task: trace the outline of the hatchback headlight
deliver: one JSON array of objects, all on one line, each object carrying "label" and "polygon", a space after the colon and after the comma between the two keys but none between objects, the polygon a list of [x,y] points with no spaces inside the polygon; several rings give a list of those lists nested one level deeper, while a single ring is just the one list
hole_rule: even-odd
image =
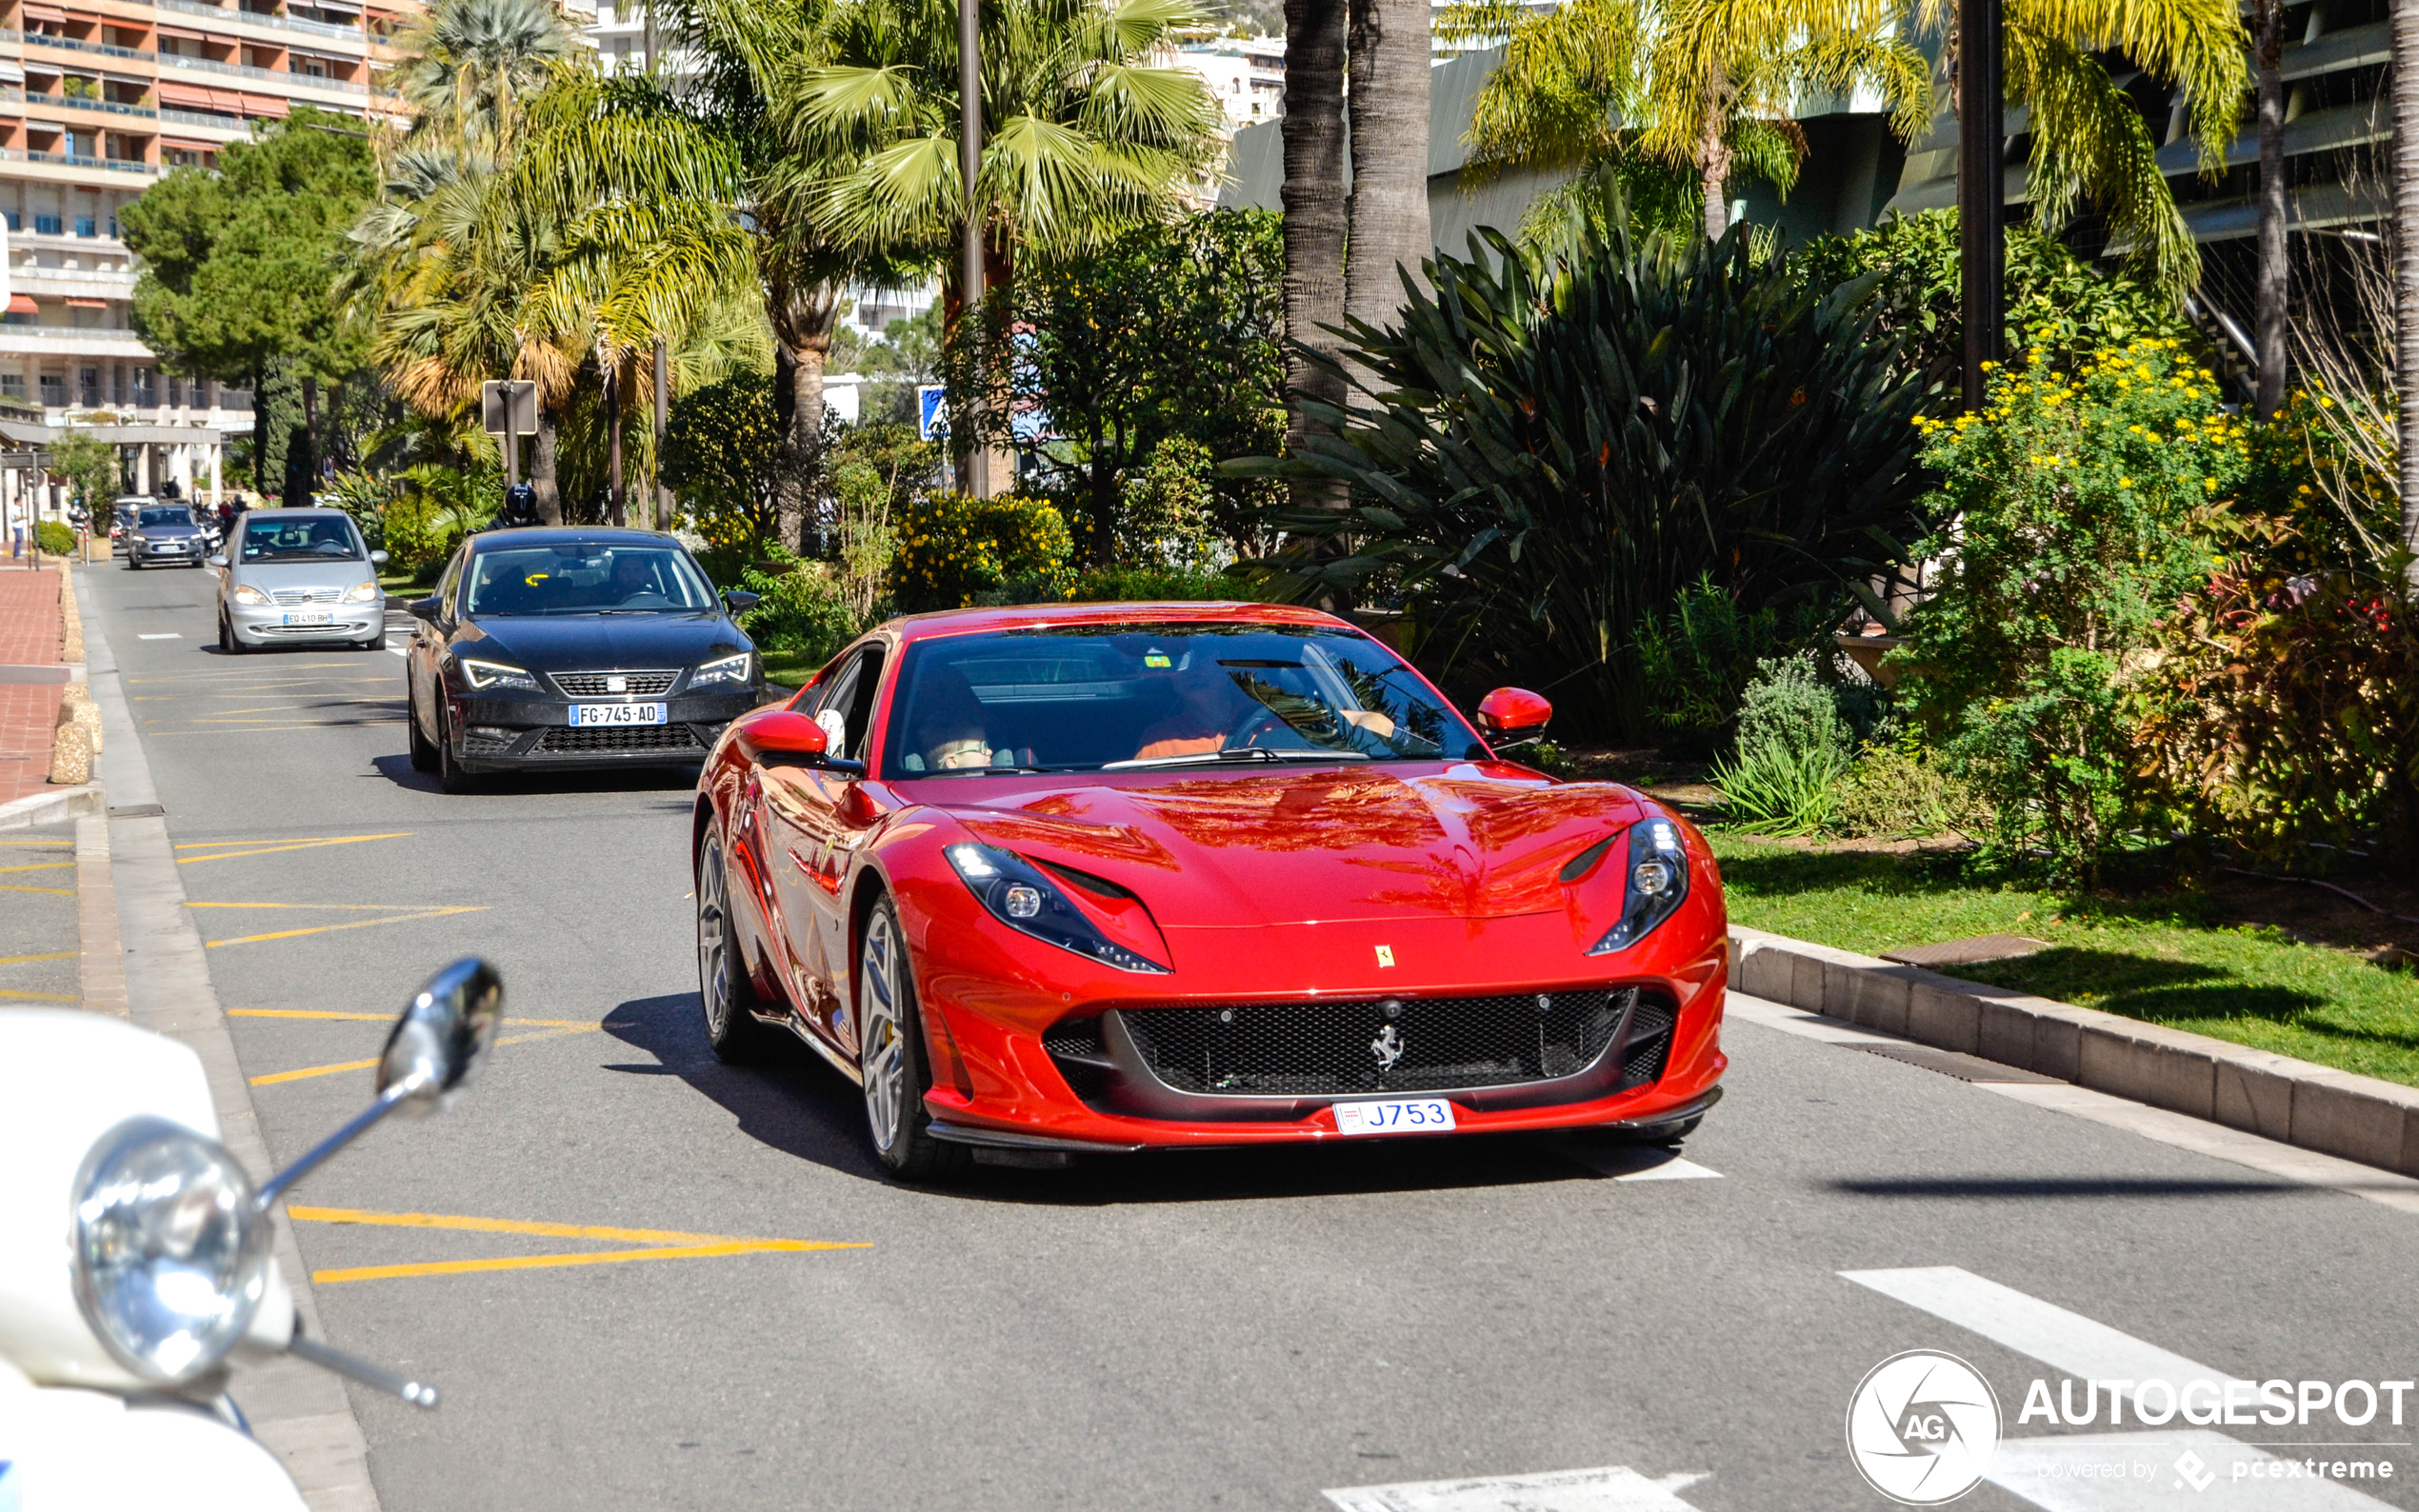
[{"label": "hatchback headlight", "polygon": [[743,652],[703,664],[696,668],[690,679],[691,687],[718,682],[746,683],[749,679],[751,667],[752,652]]},{"label": "hatchback headlight", "polygon": [[1630,827],[1628,835],[1624,903],[1620,920],[1587,952],[1591,955],[1607,954],[1633,945],[1676,911],[1687,896],[1689,879],[1689,864],[1676,822],[1661,816],[1649,816]]},{"label": "hatchback headlight", "polygon": [[260,589],[248,584],[235,586],[231,594],[232,600],[239,605],[251,606],[269,606],[271,602],[270,596]]},{"label": "hatchback headlight", "polygon": [[481,690],[495,687],[520,688],[537,690],[539,686],[534,677],[525,669],[513,666],[466,658],[459,659],[458,665],[466,681],[472,689]]},{"label": "hatchback headlight", "polygon": [[379,596],[379,587],[375,579],[368,579],[354,585],[345,596],[345,602],[358,604],[374,602]]},{"label": "hatchback headlight", "polygon": [[89,1325],[119,1363],[140,1378],[163,1384],[181,1384],[213,1368],[247,1330],[265,1295],[269,1231],[249,1175],[220,1144],[166,1120],[141,1116],[118,1124],[97,1141],[79,1173],[70,1228],[75,1297]]}]

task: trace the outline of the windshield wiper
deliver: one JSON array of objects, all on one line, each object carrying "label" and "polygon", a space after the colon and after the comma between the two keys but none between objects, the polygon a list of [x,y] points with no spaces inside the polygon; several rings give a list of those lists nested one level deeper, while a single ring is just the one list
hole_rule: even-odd
[{"label": "windshield wiper", "polygon": [[1263,747],[1240,747],[1210,752],[1193,752],[1149,758],[1138,758],[1104,764],[1099,770],[1112,770],[1239,762],[1366,762],[1371,758],[1362,752],[1330,750],[1281,752]]}]

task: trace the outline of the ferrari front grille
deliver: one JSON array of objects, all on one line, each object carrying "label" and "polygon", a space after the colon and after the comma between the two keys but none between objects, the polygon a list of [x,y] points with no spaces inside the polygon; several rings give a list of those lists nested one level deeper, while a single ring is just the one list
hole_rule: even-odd
[{"label": "ferrari front grille", "polygon": [[654,697],[667,693],[680,674],[676,669],[659,670],[559,672],[550,674],[556,686],[567,696],[577,698],[617,697],[621,696]]},{"label": "ferrari front grille", "polygon": [[1628,1010],[1635,1006],[1621,1048],[1620,1088],[1648,1084],[1662,1075],[1676,1017],[1669,1002],[1635,988],[1585,988],[1465,998],[1412,998],[1131,1009],[1116,1013],[1114,1026],[1095,1018],[1064,1022],[1045,1035],[1045,1047],[1075,1077],[1090,1082],[1116,1054],[1107,1037],[1121,1029],[1153,1077],[1176,1092],[1197,1096],[1257,1097],[1326,1096],[1509,1086],[1577,1076],[1611,1050]]},{"label": "ferrari front grille", "polygon": [[538,748],[544,753],[612,753],[692,750],[698,748],[698,741],[685,723],[663,726],[632,726],[579,727],[558,726],[547,729]]}]

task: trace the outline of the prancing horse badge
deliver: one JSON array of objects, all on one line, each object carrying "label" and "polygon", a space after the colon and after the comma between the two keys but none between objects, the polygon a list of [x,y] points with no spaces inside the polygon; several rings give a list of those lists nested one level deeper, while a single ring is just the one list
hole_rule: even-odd
[{"label": "prancing horse badge", "polygon": [[1379,945],[1374,947],[1378,967],[1389,968],[1395,966],[1393,952],[1389,945]]}]

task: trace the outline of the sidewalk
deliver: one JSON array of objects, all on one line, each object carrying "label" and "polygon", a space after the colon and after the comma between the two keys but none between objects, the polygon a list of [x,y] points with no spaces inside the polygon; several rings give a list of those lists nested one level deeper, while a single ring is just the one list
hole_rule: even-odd
[{"label": "sidewalk", "polygon": [[0,555],[0,806],[39,792],[46,786],[50,767],[52,735],[67,677],[62,656],[64,622],[60,605],[63,568],[30,569]]}]

